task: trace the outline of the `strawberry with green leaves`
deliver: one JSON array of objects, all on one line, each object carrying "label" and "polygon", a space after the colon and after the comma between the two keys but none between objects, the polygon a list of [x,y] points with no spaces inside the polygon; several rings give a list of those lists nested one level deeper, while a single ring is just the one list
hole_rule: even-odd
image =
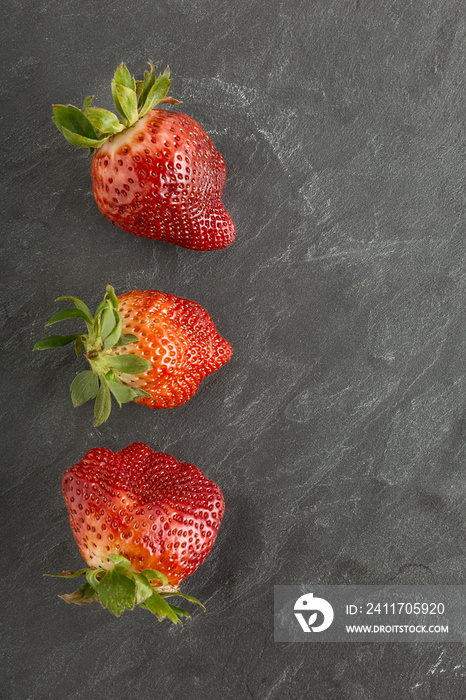
[{"label": "strawberry with green leaves", "polygon": [[92,97],[86,98],[82,109],[69,105],[54,105],[54,123],[71,144],[89,149],[94,155],[92,162],[92,180],[94,197],[101,212],[115,225],[138,236],[165,241],[187,248],[203,251],[224,248],[234,241],[235,227],[221,200],[226,174],[224,159],[215,147],[207,134],[197,122],[185,114],[155,107],[161,103],[179,104],[177,100],[166,96],[171,82],[168,68],[157,78],[153,64],[142,81],[136,81],[123,62],[117,69],[112,84],[112,92],[118,116],[108,110],[91,107]]},{"label": "strawberry with green leaves", "polygon": [[76,571],[64,571],[59,576],[67,578],[86,576],[86,583],[74,593],[61,596],[66,602],[80,604],[98,601],[118,617],[124,610],[139,607],[149,610],[160,619],[167,618],[176,623],[189,613],[169,603],[167,599],[177,596],[201,605],[196,598],[180,593],[178,585],[199,567],[212,550],[224,512],[224,499],[220,487],[209,479],[196,467],[188,463],[180,463],[170,455],[154,451],[142,443],[135,443],[116,453],[104,448],[97,448],[88,452],[81,461],[66,471],[62,480],[63,495],[68,509],[71,527],[80,551],[89,567]]},{"label": "strawberry with green leaves", "polygon": [[230,344],[219,335],[209,314],[196,302],[155,290],[133,290],[117,297],[112,286],[107,286],[104,298],[93,316],[86,304],[76,297],[66,296],[58,299],[72,302],[76,308],[67,308],[57,312],[47,322],[46,327],[68,319],[79,319],[85,322],[88,332],[69,335],[51,335],[37,342],[33,349],[40,350],[61,347],[74,342],[76,355],[84,354],[91,368],[78,373],[71,385],[71,397],[75,407],[95,398],[95,426],[102,424],[110,415],[112,394],[119,405],[131,401],[154,408],[171,408],[183,404],[193,396],[203,378],[218,369],[230,359],[232,351]]}]

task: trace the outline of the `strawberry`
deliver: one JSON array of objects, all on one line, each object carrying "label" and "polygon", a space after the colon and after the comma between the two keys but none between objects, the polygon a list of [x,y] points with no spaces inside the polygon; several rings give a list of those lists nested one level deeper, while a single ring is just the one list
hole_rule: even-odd
[{"label": "strawberry", "polygon": [[154,108],[160,102],[179,104],[177,100],[166,96],[171,82],[168,68],[157,78],[152,64],[143,81],[135,81],[123,62],[117,69],[111,85],[116,108],[123,121],[110,111],[91,107],[91,97],[86,99],[82,111],[71,105],[54,105],[54,123],[72,145],[89,148],[94,154],[92,162],[92,180],[94,197],[100,210],[113,224],[135,235],[164,241],[188,248],[202,251],[223,248],[231,244],[235,236],[235,226],[220,200],[226,177],[224,160],[200,125],[185,114]]},{"label": "strawberry", "polygon": [[211,551],[224,513],[224,499],[219,486],[205,477],[199,469],[188,463],[180,463],[170,455],[154,451],[142,443],[135,443],[116,453],[104,448],[93,449],[63,474],[62,487],[73,533],[81,553],[89,567],[76,572],[62,572],[61,576],[70,578],[85,575],[88,583],[74,593],[63,596],[66,601],[80,604],[97,600],[117,616],[136,605],[148,609],[160,618],[168,617],[174,622],[179,622],[178,615],[188,614],[166,603],[166,597],[177,595],[200,604],[195,598],[179,593],[178,585],[196,570]]},{"label": "strawberry", "polygon": [[112,393],[119,405],[131,401],[154,408],[170,408],[178,406],[189,400],[197,390],[202,379],[219,368],[230,359],[232,351],[230,344],[219,335],[210,316],[198,303],[166,293],[153,290],[134,290],[117,297],[112,286],[107,286],[105,297],[93,316],[87,306],[79,298],[68,296],[59,299],[74,302],[75,308],[60,310],[50,318],[45,327],[66,319],[77,318],[84,320],[88,330],[88,334],[52,335],[37,342],[33,349],[40,350],[59,347],[74,342],[77,356],[83,352],[91,367],[79,373],[71,383],[71,397],[75,407],[95,397],[95,426],[102,424],[110,414]]}]

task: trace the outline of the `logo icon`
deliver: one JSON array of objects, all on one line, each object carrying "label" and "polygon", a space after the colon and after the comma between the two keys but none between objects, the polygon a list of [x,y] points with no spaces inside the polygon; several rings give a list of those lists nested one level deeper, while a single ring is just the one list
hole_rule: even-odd
[{"label": "logo icon", "polygon": [[[297,600],[294,606],[295,616],[304,632],[321,632],[329,628],[333,621],[334,617],[334,612],[332,607],[329,602],[322,598],[314,597],[313,593],[306,593]],[[316,626],[315,623],[317,620],[319,611],[323,616],[323,620],[321,624]],[[303,612],[307,613],[311,613],[308,618],[307,623]]]}]

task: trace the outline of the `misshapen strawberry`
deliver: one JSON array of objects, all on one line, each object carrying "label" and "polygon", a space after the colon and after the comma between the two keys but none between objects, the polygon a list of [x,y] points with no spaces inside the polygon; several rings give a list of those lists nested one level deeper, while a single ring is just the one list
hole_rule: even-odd
[{"label": "misshapen strawberry", "polygon": [[74,342],[77,356],[83,352],[91,367],[77,375],[71,385],[71,397],[75,407],[95,397],[95,426],[103,423],[110,415],[112,394],[120,406],[130,400],[154,408],[172,408],[187,402],[197,390],[202,379],[218,369],[230,359],[232,351],[230,344],[219,335],[211,318],[198,303],[156,290],[134,290],[117,297],[112,286],[108,286],[105,295],[94,316],[83,302],[75,297],[60,297],[74,303],[76,308],[60,310],[47,322],[46,326],[72,318],[79,318],[85,321],[88,333],[67,336],[53,335],[37,342],[33,349],[40,350],[59,347]]},{"label": "misshapen strawberry", "polygon": [[90,107],[91,98],[87,98],[82,111],[71,105],[54,105],[54,121],[67,140],[74,145],[90,148],[94,155],[92,166],[93,194],[100,210],[113,224],[138,236],[165,241],[187,248],[204,251],[228,247],[235,238],[235,226],[220,200],[227,175],[224,160],[206,133],[197,122],[185,114],[154,108],[160,102],[178,103],[178,101],[166,96],[171,82],[168,69],[157,78],[152,64],[143,81],[135,81],[123,63],[117,69],[111,86],[116,108],[122,120],[109,111]]},{"label": "misshapen strawberry", "polygon": [[76,572],[61,572],[64,577],[86,576],[87,583],[76,592],[62,597],[68,602],[81,604],[97,600],[118,616],[127,608],[131,609],[136,605],[148,609],[160,618],[168,617],[174,622],[179,622],[179,615],[187,614],[168,604],[166,598],[177,594],[199,604],[195,598],[179,593],[178,585],[196,570],[211,551],[224,513],[224,498],[218,485],[206,478],[199,469],[189,463],[180,463],[169,455],[154,451],[142,443],[135,443],[116,453],[104,448],[96,448],[87,453],[81,461],[66,471],[62,480],[63,493],[69,513],[71,527],[81,553],[89,567]]}]

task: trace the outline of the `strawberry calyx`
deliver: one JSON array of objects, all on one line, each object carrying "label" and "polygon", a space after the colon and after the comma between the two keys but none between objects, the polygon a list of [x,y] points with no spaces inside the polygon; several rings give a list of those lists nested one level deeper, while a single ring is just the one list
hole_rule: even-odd
[{"label": "strawberry calyx", "polygon": [[109,110],[91,107],[93,96],[87,97],[84,101],[82,110],[72,105],[53,105],[53,121],[71,145],[88,148],[90,153],[101,146],[114,135],[132,126],[159,103],[180,104],[179,101],[167,95],[171,81],[169,67],[157,77],[153,64],[149,63],[150,71],[145,71],[143,80],[136,80],[130,73],[123,61],[116,70],[111,84],[112,94],[118,116]]},{"label": "strawberry calyx", "polygon": [[74,342],[77,357],[82,353],[89,362],[91,369],[80,372],[74,379],[70,387],[72,400],[75,407],[95,398],[95,426],[99,426],[110,416],[112,394],[120,407],[124,403],[151,395],[143,390],[129,385],[132,376],[141,374],[152,369],[152,363],[136,354],[124,353],[116,355],[108,354],[112,348],[128,345],[138,340],[138,336],[131,334],[122,334],[122,323],[118,308],[118,301],[113,287],[108,284],[104,298],[93,316],[86,304],[76,297],[68,296],[60,297],[55,301],[66,300],[72,302],[76,308],[63,309],[54,314],[46,323],[46,327],[70,318],[80,318],[85,322],[88,332],[83,334],[65,335],[52,335],[37,341],[33,350],[42,350],[61,347]]},{"label": "strawberry calyx", "polygon": [[78,571],[64,571],[59,574],[45,574],[51,576],[63,578],[74,578],[84,575],[86,579],[86,583],[71,594],[65,594],[60,596],[65,602],[80,605],[92,602],[99,602],[113,614],[118,617],[127,609],[138,607],[148,610],[160,620],[168,618],[175,624],[182,624],[181,617],[190,617],[188,612],[168,602],[167,598],[178,596],[205,609],[201,602],[192,596],[181,593],[177,587],[169,586],[166,576],[160,571],[153,569],[147,569],[139,572],[131,570],[131,563],[126,557],[116,554],[109,554],[109,559],[114,567],[108,569],[98,568],[85,568]]}]

